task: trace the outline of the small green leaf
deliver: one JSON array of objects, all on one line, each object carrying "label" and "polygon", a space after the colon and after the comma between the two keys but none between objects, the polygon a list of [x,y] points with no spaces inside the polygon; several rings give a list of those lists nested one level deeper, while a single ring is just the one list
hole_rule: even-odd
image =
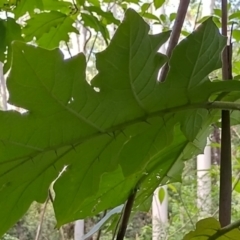
[{"label": "small green leaf", "polygon": [[[139,5],[140,3],[140,1],[138,0],[124,0],[124,2],[129,3],[135,3],[133,4]],[[104,0],[107,2],[112,1],[110,0]]]},{"label": "small green leaf", "polygon": [[213,21],[219,29],[221,26],[221,19],[217,17],[213,16],[212,19],[213,17]]},{"label": "small green leaf", "polygon": [[238,193],[240,193],[240,180],[235,178],[234,176],[232,179],[233,184],[234,183],[235,183],[234,188],[234,190]]},{"label": "small green leaf", "polygon": [[196,22],[198,23],[203,23],[204,22],[212,16],[205,16],[203,17]]},{"label": "small green leaf", "polygon": [[143,13],[147,11],[151,5],[151,3],[144,3],[141,8],[141,10]]},{"label": "small green leaf", "polygon": [[165,196],[165,189],[162,187],[161,186],[158,192],[158,198],[161,204],[163,203]]},{"label": "small green leaf", "polygon": [[92,6],[88,6],[84,8],[91,13],[91,12],[95,12],[96,13],[100,16],[105,19],[107,24],[110,24],[115,23],[113,24],[119,25],[120,23],[120,21],[114,17],[113,13],[109,11],[106,12],[101,9],[100,7]]},{"label": "small green leaf", "polygon": [[234,30],[233,30],[232,34],[234,39],[237,41],[240,41],[240,30],[236,29]]},{"label": "small green leaf", "polygon": [[218,17],[219,18],[221,18],[222,14],[222,10],[220,9],[214,9],[213,11],[214,15]]},{"label": "small green leaf", "polygon": [[171,22],[175,20],[177,15],[176,13],[171,13],[169,18]]},{"label": "small green leaf", "polygon": [[159,18],[153,14],[152,13],[144,12],[146,13],[141,13],[142,17],[152,20],[155,20],[159,22]]},{"label": "small green leaf", "polygon": [[154,6],[156,10],[160,8],[165,2],[165,0],[154,0]]},{"label": "small green leaf", "polygon": [[166,22],[167,18],[168,17],[164,14],[162,14],[160,15],[160,19],[164,24]]},{"label": "small green leaf", "polygon": [[172,184],[168,184],[168,188],[175,193],[177,193],[177,191],[176,187]]},{"label": "small green leaf", "polygon": [[240,17],[240,11],[238,11],[234,12],[234,13],[229,15],[229,20],[238,19],[239,21]]},{"label": "small green leaf", "polygon": [[98,0],[89,0],[87,1],[93,5],[93,6],[100,7],[100,1]]},{"label": "small green leaf", "polygon": [[181,34],[186,37],[190,35],[190,33],[184,30],[183,31],[182,29]]},{"label": "small green leaf", "polygon": [[106,26],[103,25],[96,17],[91,14],[81,13],[82,20],[84,23],[84,25],[93,29],[97,32],[100,32],[102,35],[106,43],[107,44],[108,44],[109,36],[108,30],[107,30]]}]

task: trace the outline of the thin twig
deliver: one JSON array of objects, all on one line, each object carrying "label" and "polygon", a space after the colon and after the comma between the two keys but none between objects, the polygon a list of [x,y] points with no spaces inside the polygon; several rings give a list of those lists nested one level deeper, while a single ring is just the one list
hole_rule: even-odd
[{"label": "thin twig", "polygon": [[116,236],[120,223],[122,219],[123,213],[123,211],[122,211],[120,216],[117,222],[112,236],[112,240],[114,240]]},{"label": "thin twig", "polygon": [[59,228],[59,233],[61,237],[61,240],[65,240],[64,233],[62,227]]},{"label": "thin twig", "polygon": [[85,27],[86,31],[89,33],[89,37],[87,38],[85,42],[84,46],[83,50],[84,48],[84,53],[88,52],[87,51],[87,45],[90,40],[92,36],[91,30],[89,28]]},{"label": "thin twig", "polygon": [[65,42],[68,52],[71,58],[72,58],[72,56],[69,46],[67,42]]},{"label": "thin twig", "polygon": [[90,52],[87,59],[87,64],[89,61],[94,48],[98,35],[98,32],[97,32],[92,45],[90,51]]},{"label": "thin twig", "polygon": [[44,217],[46,210],[49,199],[49,197],[48,197],[44,204],[43,209],[41,212],[40,220],[37,231],[35,238],[35,240],[39,240],[41,236],[42,229]]},{"label": "thin twig", "polygon": [[[178,43],[182,28],[186,15],[190,0],[180,0],[179,6],[177,12],[176,20],[175,20],[168,47],[166,53],[167,57],[170,58],[173,50],[177,44]],[[169,68],[168,64],[165,64],[163,68],[162,69],[160,76],[160,80],[158,81],[162,82],[164,81],[167,75]]]},{"label": "thin twig", "polygon": [[[53,195],[52,195],[51,191],[52,183],[51,186],[48,192],[48,198],[52,205],[53,205],[54,199]],[[64,233],[62,227],[59,228],[59,232],[61,239],[61,240],[65,240]]]},{"label": "thin twig", "polygon": [[189,220],[191,223],[194,229],[195,227],[195,226],[192,219],[190,214],[182,198],[181,193],[181,187],[180,185],[180,189],[178,193],[180,201],[181,201],[187,215],[189,219]]},{"label": "thin twig", "polygon": [[199,14],[200,16],[200,9],[202,4],[202,0],[201,0],[198,5],[197,12],[195,19],[193,30],[195,30],[197,25]]}]

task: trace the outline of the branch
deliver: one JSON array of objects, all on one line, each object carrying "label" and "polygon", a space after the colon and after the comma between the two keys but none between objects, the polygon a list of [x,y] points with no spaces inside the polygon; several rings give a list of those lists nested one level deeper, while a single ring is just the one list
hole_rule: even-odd
[{"label": "branch", "polygon": [[224,227],[219,230],[213,235],[210,238],[209,236],[209,240],[214,240],[220,238],[220,237],[225,235],[227,233],[239,227],[240,227],[240,220],[239,220],[231,224],[228,224],[230,225]]},{"label": "branch", "polygon": [[215,101],[217,102],[212,102],[206,103],[205,107],[208,109],[215,109],[230,110],[240,110],[240,103],[236,102],[227,102]]},{"label": "branch", "polygon": [[[176,20],[175,20],[168,47],[166,53],[167,57],[170,58],[173,50],[177,44],[178,43],[182,28],[185,18],[190,1],[191,0],[180,0],[179,6],[177,12]],[[161,71],[160,78],[160,80],[158,81],[162,82],[164,81],[167,75],[169,68],[168,64],[165,64]]]}]

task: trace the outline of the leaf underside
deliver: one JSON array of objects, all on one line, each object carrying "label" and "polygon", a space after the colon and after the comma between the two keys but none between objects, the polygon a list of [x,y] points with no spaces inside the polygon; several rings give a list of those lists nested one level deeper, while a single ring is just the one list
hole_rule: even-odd
[{"label": "leaf underside", "polygon": [[[177,46],[170,60],[170,70],[165,83],[157,83],[158,71],[166,61],[166,57],[156,51],[167,41],[170,33],[166,32],[155,35],[148,35],[149,27],[136,12],[130,9],[126,12],[125,19],[119,27],[108,48],[97,55],[97,65],[98,75],[88,84],[85,77],[86,61],[84,55],[80,54],[66,61],[59,50],[46,50],[17,42],[13,44],[13,60],[12,67],[8,80],[8,89],[10,93],[9,103],[27,110],[23,115],[14,111],[0,112],[1,137],[0,146],[0,203],[1,207],[0,218],[0,233],[3,233],[23,215],[33,201],[44,202],[47,196],[49,185],[57,178],[64,167],[67,167],[54,185],[55,197],[54,205],[58,226],[67,222],[93,215],[105,209],[112,208],[123,203],[133,188],[140,186],[134,208],[137,209],[144,205],[158,185],[180,180],[183,161],[202,151],[210,124],[217,119],[216,111],[208,111],[202,108],[193,108],[207,102],[212,94],[240,89],[240,82],[210,82],[207,75],[221,66],[220,54],[226,42],[210,19],[203,23],[196,32],[190,35]],[[208,66],[203,65],[206,61],[210,62]]]}]

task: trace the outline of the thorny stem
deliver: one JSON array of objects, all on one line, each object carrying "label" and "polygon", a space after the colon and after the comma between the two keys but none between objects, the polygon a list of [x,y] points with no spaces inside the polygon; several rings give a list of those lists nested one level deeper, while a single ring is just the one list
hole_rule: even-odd
[{"label": "thorny stem", "polygon": [[124,209],[123,212],[122,218],[119,229],[118,231],[116,240],[123,240],[124,238],[128,223],[131,213],[134,202],[137,192],[137,188],[135,188],[129,197],[127,201]]},{"label": "thorny stem", "polygon": [[[232,185],[232,173],[231,150],[231,140],[230,117],[230,112],[226,110],[222,110],[222,118],[221,122],[222,124],[221,129],[222,127],[221,136],[221,150],[220,173],[220,182],[219,205],[219,221],[222,227],[227,226],[231,221],[231,201],[232,195],[231,191]],[[231,67],[231,63],[232,59],[230,55],[231,51],[231,45],[224,48],[222,55],[222,74],[224,80],[231,79],[232,75]],[[227,6],[228,0],[222,0],[222,34],[227,37],[227,31],[228,11]]]},{"label": "thorny stem", "polygon": [[[191,0],[180,0],[179,6],[177,12],[176,20],[175,20],[171,35],[169,42],[169,44],[166,52],[166,56],[169,58],[171,57],[173,49],[174,49],[177,44],[178,43],[182,28],[185,18],[190,1]],[[162,82],[164,81],[167,75],[169,68],[168,64],[165,64],[161,71],[160,78],[160,80],[158,81]]]}]

